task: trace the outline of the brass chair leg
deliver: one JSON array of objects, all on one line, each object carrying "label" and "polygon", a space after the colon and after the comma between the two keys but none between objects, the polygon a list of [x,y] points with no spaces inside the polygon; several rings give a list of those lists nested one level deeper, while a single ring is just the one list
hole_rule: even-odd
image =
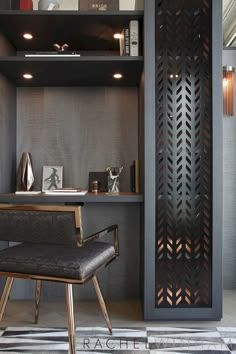
[{"label": "brass chair leg", "polygon": [[39,313],[40,301],[42,285],[42,281],[40,280],[36,280],[35,295],[35,324],[39,323],[38,322]]},{"label": "brass chair leg", "polygon": [[97,278],[94,274],[93,278],[92,278],[95,289],[100,306],[104,317],[108,327],[110,335],[111,333],[112,335],[112,328],[108,313],[106,307],[101,291],[98,282]]},{"label": "brass chair leg", "polygon": [[67,311],[68,327],[69,347],[69,353],[72,354],[76,354],[76,341],[75,328],[74,319],[73,300],[73,291],[72,284],[66,284],[68,283],[65,284],[66,288],[66,295]]},{"label": "brass chair leg", "polygon": [[3,314],[5,310],[6,305],[8,300],[9,295],[14,279],[13,277],[7,277],[6,283],[3,291],[0,303],[0,321],[2,320]]}]

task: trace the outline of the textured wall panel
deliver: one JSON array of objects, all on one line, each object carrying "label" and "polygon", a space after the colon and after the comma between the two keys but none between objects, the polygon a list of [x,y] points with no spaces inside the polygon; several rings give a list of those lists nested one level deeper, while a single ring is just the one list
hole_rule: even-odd
[{"label": "textured wall panel", "polygon": [[181,0],[175,1],[161,0],[156,2],[156,133],[156,189],[156,203],[157,207],[156,224],[156,307],[203,307],[211,306],[212,229],[212,155],[211,68],[211,1],[205,0]]},{"label": "textured wall panel", "polygon": [[93,88],[89,87],[79,88],[60,88],[18,88],[17,101],[17,154],[18,164],[23,151],[31,151],[35,176],[35,189],[41,189],[42,167],[46,165],[62,165],[64,169],[64,186],[69,187],[77,186],[88,187],[88,171],[104,171],[107,166],[125,166],[121,176],[121,191],[130,191],[129,165],[137,157],[138,145],[137,133],[138,129],[138,123],[137,88],[117,88],[105,87]]}]

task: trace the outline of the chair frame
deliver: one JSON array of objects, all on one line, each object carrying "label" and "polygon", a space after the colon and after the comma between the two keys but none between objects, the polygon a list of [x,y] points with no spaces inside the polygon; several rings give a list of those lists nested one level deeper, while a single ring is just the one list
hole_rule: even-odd
[{"label": "chair frame", "polygon": [[7,204],[0,204],[0,210],[11,210],[34,211],[61,211],[74,212],[75,220],[75,225],[77,233],[77,247],[82,247],[87,243],[113,232],[115,254],[104,264],[88,277],[79,280],[67,278],[62,278],[50,276],[44,276],[0,271],[0,276],[7,277],[5,285],[0,302],[0,322],[2,318],[6,307],[12,285],[15,278],[31,279],[36,280],[35,295],[35,323],[38,323],[40,300],[42,284],[42,280],[52,281],[65,283],[66,293],[67,316],[68,328],[69,348],[70,354],[76,354],[76,346],[75,327],[73,303],[73,284],[83,284],[92,279],[95,290],[102,312],[110,333],[112,335],[112,327],[100,287],[96,275],[97,271],[105,267],[115,259],[119,254],[118,225],[113,225],[99,231],[85,238],[84,238],[83,234],[82,221],[81,206],[61,205],[55,205],[33,204],[35,205],[27,204],[23,205]]}]

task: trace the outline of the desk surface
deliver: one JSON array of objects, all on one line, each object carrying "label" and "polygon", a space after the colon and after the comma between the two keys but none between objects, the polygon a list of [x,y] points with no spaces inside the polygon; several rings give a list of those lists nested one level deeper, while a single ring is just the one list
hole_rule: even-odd
[{"label": "desk surface", "polygon": [[83,195],[55,195],[35,194],[30,195],[9,193],[11,194],[0,194],[0,203],[23,203],[27,204],[34,203],[42,204],[47,203],[56,203],[54,204],[61,203],[94,203],[98,202],[101,203],[120,202],[131,203],[129,202],[139,203],[143,202],[143,195],[141,194],[125,192],[121,192],[116,194],[111,194],[102,192],[96,193],[98,194],[88,192],[87,194]]}]

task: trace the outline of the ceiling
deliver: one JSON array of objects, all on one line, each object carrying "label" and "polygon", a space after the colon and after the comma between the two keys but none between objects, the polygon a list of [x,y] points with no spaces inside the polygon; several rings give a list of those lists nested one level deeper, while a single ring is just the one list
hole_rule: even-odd
[{"label": "ceiling", "polygon": [[228,46],[232,47],[236,47],[236,0],[223,0],[223,43],[224,47],[228,47]]}]

